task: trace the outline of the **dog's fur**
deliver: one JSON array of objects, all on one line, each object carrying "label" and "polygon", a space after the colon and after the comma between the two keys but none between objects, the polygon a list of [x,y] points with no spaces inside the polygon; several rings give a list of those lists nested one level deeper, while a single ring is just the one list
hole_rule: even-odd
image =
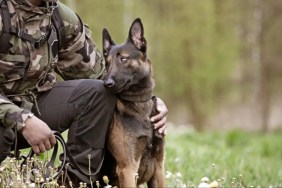
[{"label": "dog's fur", "polygon": [[103,30],[103,51],[106,62],[107,72],[104,81],[105,87],[113,92],[117,95],[117,102],[113,120],[108,133],[107,143],[107,147],[110,154],[111,158],[107,154],[102,171],[103,175],[109,175],[110,185],[121,187],[135,187],[146,182],[149,187],[165,187],[164,162],[164,135],[160,135],[154,128],[150,121],[150,117],[156,114],[155,101],[152,97],[152,91],[154,86],[154,82],[152,76],[151,63],[147,57],[146,51],[147,45],[144,36],[143,26],[141,21],[138,17],[132,24],[129,31],[129,35],[127,40],[124,44],[116,45],[106,29]]}]

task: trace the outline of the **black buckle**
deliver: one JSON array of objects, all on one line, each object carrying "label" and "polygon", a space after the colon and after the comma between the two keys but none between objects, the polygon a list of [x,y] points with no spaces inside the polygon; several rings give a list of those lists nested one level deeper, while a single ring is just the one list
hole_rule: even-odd
[{"label": "black buckle", "polygon": [[45,1],[45,6],[47,10],[47,12],[51,12],[58,7],[58,3],[53,1]]},{"label": "black buckle", "polygon": [[33,43],[34,47],[37,48],[41,47],[44,43],[45,41],[44,42],[45,38],[45,34],[44,36],[40,37],[38,40]]},{"label": "black buckle", "polygon": [[22,37],[24,33],[23,29],[18,29],[17,34],[18,37]]},{"label": "black buckle", "polygon": [[35,41],[37,42],[34,42],[33,46],[35,47],[33,48],[37,48],[36,49],[40,47],[41,46],[40,41]]},{"label": "black buckle", "polygon": [[49,36],[51,31],[50,32],[51,28],[48,28],[48,32],[46,33],[33,43],[33,45],[35,48],[39,48],[40,47],[46,42],[47,42],[47,40]]}]

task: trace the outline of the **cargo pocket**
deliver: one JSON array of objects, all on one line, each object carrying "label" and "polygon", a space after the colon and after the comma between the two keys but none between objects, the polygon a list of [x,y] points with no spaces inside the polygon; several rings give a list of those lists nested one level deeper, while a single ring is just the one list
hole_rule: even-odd
[{"label": "cargo pocket", "polygon": [[28,64],[29,63],[25,62],[25,56],[23,55],[6,55],[0,54],[0,59],[1,57],[0,64],[0,84],[2,83],[6,83],[18,80],[24,78],[24,76],[25,76]]}]

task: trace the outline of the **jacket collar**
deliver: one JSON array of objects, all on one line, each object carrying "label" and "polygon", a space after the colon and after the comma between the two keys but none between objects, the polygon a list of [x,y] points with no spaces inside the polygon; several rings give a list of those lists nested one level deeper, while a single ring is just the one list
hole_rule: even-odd
[{"label": "jacket collar", "polygon": [[[39,14],[52,14],[53,10],[51,9],[53,8],[44,4],[44,6],[35,6],[32,4],[27,0],[11,0],[11,1],[15,6],[16,7],[25,11],[31,12]],[[55,2],[56,4],[56,1]]]}]

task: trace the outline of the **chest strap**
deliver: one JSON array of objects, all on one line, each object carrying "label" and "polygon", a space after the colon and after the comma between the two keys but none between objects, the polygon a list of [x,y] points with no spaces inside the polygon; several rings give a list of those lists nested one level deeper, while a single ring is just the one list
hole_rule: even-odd
[{"label": "chest strap", "polygon": [[[10,34],[10,27],[11,23],[10,20],[11,20],[9,11],[8,9],[6,0],[0,0],[0,13],[2,20],[3,24],[2,33],[0,37],[1,44],[0,47],[0,53],[6,53],[10,50],[8,49],[12,46],[9,43],[11,35]],[[7,18],[8,16],[8,20]]]},{"label": "chest strap", "polygon": [[10,27],[10,33],[15,35],[25,40],[26,41],[30,42],[33,46],[33,47],[38,48],[42,46],[47,40],[50,34],[50,30],[51,32],[52,30],[48,28],[47,31],[47,33],[39,38],[40,39],[35,38],[31,35],[27,33],[22,29],[19,29],[14,27]]}]

